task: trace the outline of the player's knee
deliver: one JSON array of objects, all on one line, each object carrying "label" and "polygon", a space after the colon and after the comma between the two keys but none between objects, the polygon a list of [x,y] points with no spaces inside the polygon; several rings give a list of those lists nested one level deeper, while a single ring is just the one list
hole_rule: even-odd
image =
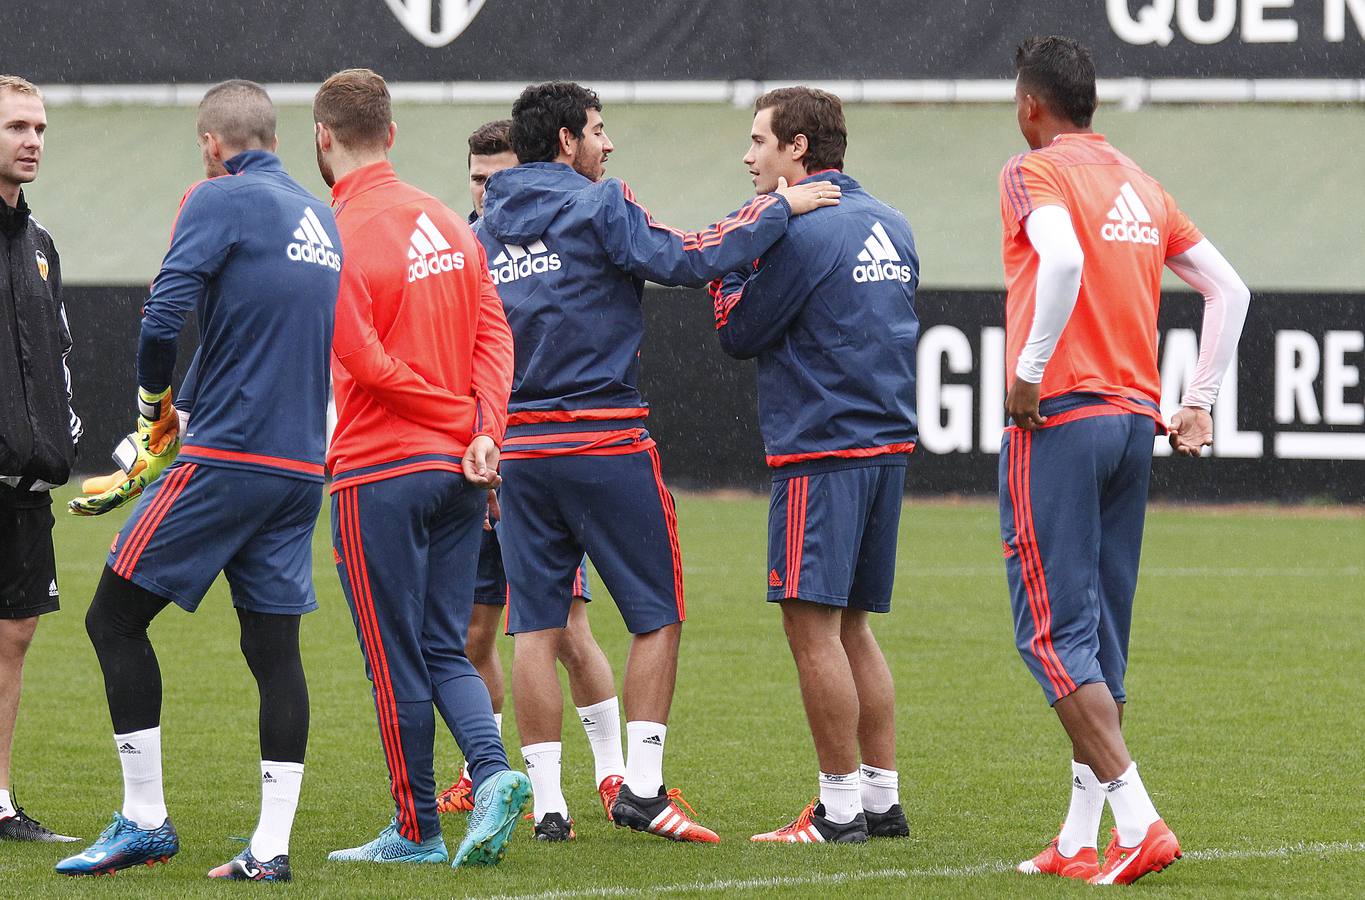
[{"label": "player's knee", "polygon": [[25,654],[33,639],[37,626],[38,616],[24,618],[0,620],[0,652],[8,659],[22,658]]}]

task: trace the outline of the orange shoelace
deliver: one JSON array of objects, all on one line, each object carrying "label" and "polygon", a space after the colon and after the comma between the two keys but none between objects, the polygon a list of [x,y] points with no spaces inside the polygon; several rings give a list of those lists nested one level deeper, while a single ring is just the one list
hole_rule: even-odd
[{"label": "orange shoelace", "polygon": [[676,810],[676,803],[680,802],[695,818],[696,815],[695,810],[682,795],[682,790],[678,788],[668,789],[666,796],[675,803]]}]

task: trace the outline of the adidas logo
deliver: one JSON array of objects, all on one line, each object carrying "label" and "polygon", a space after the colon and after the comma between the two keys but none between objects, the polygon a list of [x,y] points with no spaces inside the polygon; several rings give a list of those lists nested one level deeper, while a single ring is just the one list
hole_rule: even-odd
[{"label": "adidas logo", "polygon": [[774,568],[769,572],[768,585],[771,587],[781,587],[783,583],[782,579]]},{"label": "adidas logo", "polygon": [[408,282],[412,283],[440,273],[463,269],[466,263],[463,252],[451,252],[451,246],[424,211],[417,217],[415,230],[411,234],[407,258],[412,261],[408,267]]},{"label": "adidas logo", "polygon": [[1085,787],[1083,783],[1079,777],[1073,776],[1073,784],[1074,788],[1084,791]]},{"label": "adidas logo", "polygon": [[341,268],[341,259],[321,222],[311,207],[306,207],[298,228],[292,233],[295,241],[287,246],[287,256],[291,260],[318,264],[339,272]]},{"label": "adidas logo", "polygon": [[52,579],[49,586],[48,593],[48,597],[58,597],[59,595],[58,587],[55,579]]},{"label": "adidas logo", "polygon": [[591,726],[595,724],[594,720],[588,717],[581,717],[581,724],[586,727]]},{"label": "adidas logo", "polygon": [[1114,781],[1107,783],[1104,787],[1106,792],[1113,792],[1127,785],[1127,783],[1121,779],[1115,779]]},{"label": "adidas logo", "polygon": [[493,282],[498,285],[525,277],[560,270],[562,266],[561,258],[558,253],[551,253],[542,240],[537,240],[526,246],[510,244],[490,262],[490,272]]},{"label": "adidas logo", "polygon": [[865,249],[858,254],[857,258],[862,264],[854,267],[853,276],[856,283],[898,280],[907,283],[912,281],[914,277],[912,269],[902,264],[901,258],[893,246],[888,234],[880,222],[875,222],[872,227],[871,232],[864,242]]},{"label": "adidas logo", "polygon": [[644,739],[641,743],[656,746],[662,746],[662,740],[660,735],[653,735]]},{"label": "adidas logo", "polygon": [[271,772],[267,771],[262,774],[262,784],[272,784],[277,783]]},{"label": "adidas logo", "polygon": [[126,742],[119,746],[118,750],[120,754],[140,755],[140,751],[129,743]]},{"label": "adidas logo", "polygon": [[1154,246],[1160,244],[1160,230],[1150,224],[1153,220],[1147,208],[1129,182],[1125,182],[1121,187],[1112,207],[1107,214],[1109,221],[1103,225],[1100,232],[1102,238],[1108,241],[1149,244]]}]

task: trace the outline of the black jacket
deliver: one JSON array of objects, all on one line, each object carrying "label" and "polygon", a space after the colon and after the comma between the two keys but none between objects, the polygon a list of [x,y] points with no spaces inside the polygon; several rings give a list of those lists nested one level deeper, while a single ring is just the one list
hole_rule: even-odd
[{"label": "black jacket", "polygon": [[60,262],[50,234],[33,219],[21,191],[16,208],[0,200],[0,481],[23,491],[63,484],[70,474],[82,425],[70,406],[70,375],[64,360],[72,344],[61,296]]}]

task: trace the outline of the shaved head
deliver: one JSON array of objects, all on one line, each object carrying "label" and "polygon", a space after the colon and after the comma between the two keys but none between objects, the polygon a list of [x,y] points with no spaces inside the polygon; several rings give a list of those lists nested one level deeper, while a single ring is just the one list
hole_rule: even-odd
[{"label": "shaved head", "polygon": [[276,113],[268,94],[260,84],[246,80],[229,80],[214,86],[207,91],[198,108],[197,134],[213,134],[226,146],[240,150],[270,148],[274,146],[276,135]]}]

